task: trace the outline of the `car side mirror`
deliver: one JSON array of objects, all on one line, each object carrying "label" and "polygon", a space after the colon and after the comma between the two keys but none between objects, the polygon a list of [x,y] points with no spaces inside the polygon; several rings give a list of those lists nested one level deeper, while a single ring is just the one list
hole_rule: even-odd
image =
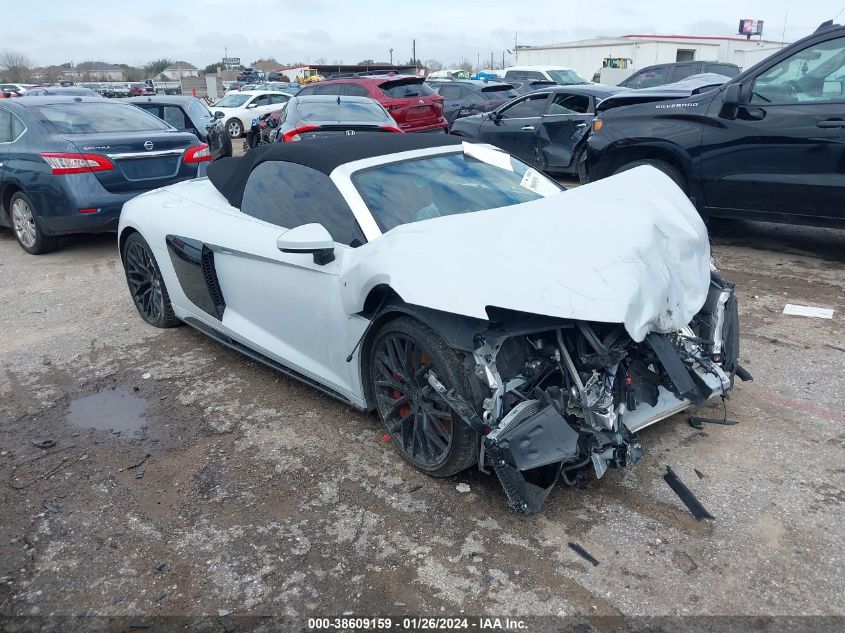
[{"label": "car side mirror", "polygon": [[725,90],[723,100],[721,112],[721,116],[725,118],[734,119],[737,117],[740,103],[741,93],[741,85],[738,83],[732,83],[727,86]]},{"label": "car side mirror", "polygon": [[335,243],[328,231],[324,226],[318,223],[309,223],[291,229],[280,235],[277,240],[277,247],[281,252],[286,253],[313,254],[313,260],[315,264],[322,265],[328,264],[335,259],[334,251]]},{"label": "car side mirror", "polygon": [[214,118],[217,119],[222,119],[225,117],[225,113],[221,111],[216,111],[214,114]]}]

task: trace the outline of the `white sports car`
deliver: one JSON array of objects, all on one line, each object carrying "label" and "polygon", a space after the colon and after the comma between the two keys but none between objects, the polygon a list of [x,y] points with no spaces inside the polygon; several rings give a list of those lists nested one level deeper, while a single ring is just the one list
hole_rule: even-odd
[{"label": "white sports car", "polygon": [[663,173],[646,166],[570,191],[502,151],[441,136],[372,134],[323,141],[268,145],[240,158],[221,159],[208,167],[209,178],[180,183],[139,196],[124,205],[119,228],[119,245],[130,293],[143,319],[160,328],[186,322],[220,342],[365,411],[377,411],[398,452],[412,465],[434,476],[450,476],[473,465],[498,474],[512,506],[520,513],[535,513],[559,478],[572,485],[592,471],[600,478],[608,467],[625,467],[643,456],[635,433],[646,426],[731,390],[734,375],[750,378],[738,364],[738,321],[733,286],[712,273],[706,228],[686,196]]}]

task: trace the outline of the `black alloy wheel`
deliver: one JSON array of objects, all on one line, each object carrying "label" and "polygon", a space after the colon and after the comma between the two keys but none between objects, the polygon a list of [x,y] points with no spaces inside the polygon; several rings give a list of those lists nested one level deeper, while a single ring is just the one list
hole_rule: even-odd
[{"label": "black alloy wheel", "polygon": [[435,476],[449,476],[471,465],[477,454],[478,437],[463,421],[453,414],[449,406],[437,397],[433,387],[428,383],[427,376],[431,370],[448,389],[459,383],[458,394],[469,400],[469,395],[459,379],[458,368],[460,363],[454,353],[433,331],[410,318],[402,318],[388,324],[380,333],[371,350],[371,380],[379,414],[393,443],[407,461],[417,468]]},{"label": "black alloy wheel", "polygon": [[124,246],[123,259],[127,282],[132,298],[139,313],[146,322],[154,326],[162,328],[172,327],[179,324],[179,320],[175,316],[158,266],[147,242],[137,233],[133,233],[127,240]]}]

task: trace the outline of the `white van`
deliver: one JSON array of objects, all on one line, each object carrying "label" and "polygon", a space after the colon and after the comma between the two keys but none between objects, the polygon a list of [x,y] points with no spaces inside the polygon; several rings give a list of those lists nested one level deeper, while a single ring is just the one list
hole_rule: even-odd
[{"label": "white van", "polygon": [[516,81],[535,80],[536,79],[552,81],[560,85],[586,84],[591,83],[569,67],[557,66],[549,66],[528,65],[524,66],[515,66],[504,68],[504,77],[505,81],[513,80]]}]

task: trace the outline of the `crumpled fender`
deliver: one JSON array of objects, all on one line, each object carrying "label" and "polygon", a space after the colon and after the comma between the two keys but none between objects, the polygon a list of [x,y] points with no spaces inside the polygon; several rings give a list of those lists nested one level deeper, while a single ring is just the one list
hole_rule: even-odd
[{"label": "crumpled fender", "polygon": [[349,254],[341,280],[344,305],[349,314],[359,313],[370,290],[380,284],[390,285],[407,303],[486,320],[489,306],[554,317],[623,324],[634,341],[642,341],[649,332],[671,332],[686,326],[706,301],[710,280],[710,251],[706,228],[691,202],[667,176],[652,167],[644,166],[560,194],[516,206],[437,218],[399,226]]}]

